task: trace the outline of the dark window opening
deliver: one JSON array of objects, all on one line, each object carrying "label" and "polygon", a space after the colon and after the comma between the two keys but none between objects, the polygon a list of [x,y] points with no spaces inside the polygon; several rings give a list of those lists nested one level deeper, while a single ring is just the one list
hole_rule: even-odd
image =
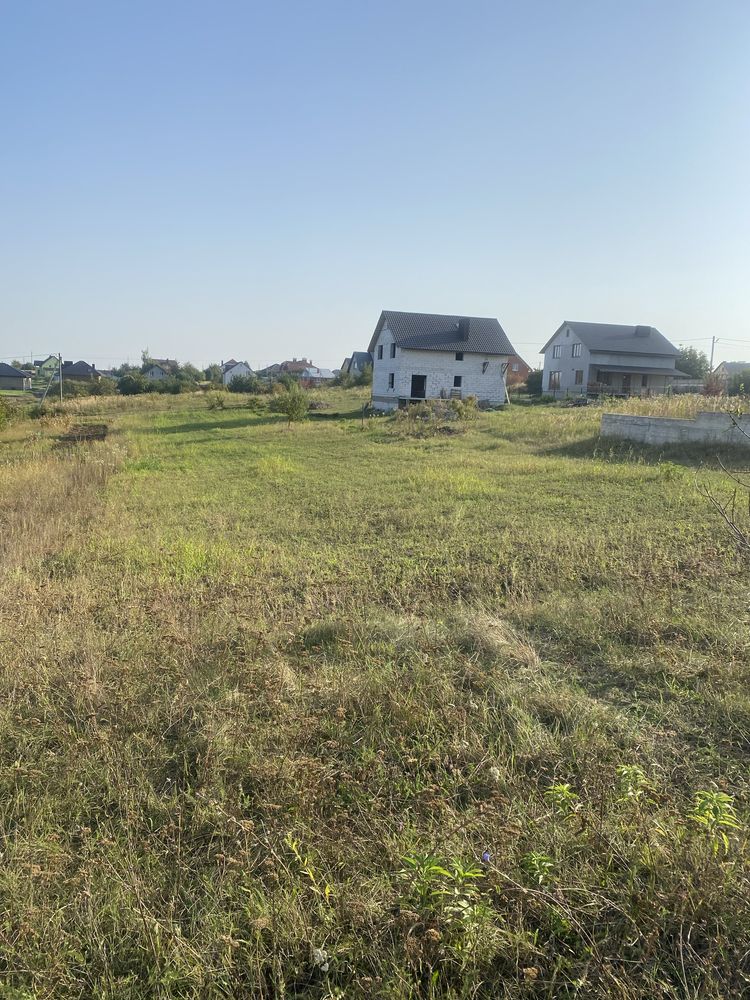
[{"label": "dark window opening", "polygon": [[383,346],[379,344],[377,351],[377,356],[378,360],[382,360],[383,356]]},{"label": "dark window opening", "polygon": [[394,373],[389,373],[388,380],[388,388],[393,390],[394,386]]},{"label": "dark window opening", "polygon": [[464,353],[462,352],[456,352],[455,355],[455,360],[458,361],[463,361],[464,359]]},{"label": "dark window opening", "polygon": [[550,371],[549,376],[549,383],[548,387],[550,390],[559,389],[560,387],[560,383],[561,371]]},{"label": "dark window opening", "polygon": [[579,385],[583,384],[583,370],[575,370],[575,385]]},{"label": "dark window opening", "polygon": [[643,374],[641,380],[641,386],[645,388],[646,387],[648,386],[648,376],[647,374]]},{"label": "dark window opening", "polygon": [[453,382],[454,388],[460,388],[462,384],[462,376],[454,376]]},{"label": "dark window opening", "polygon": [[390,356],[392,359],[396,357],[396,344],[394,343],[390,345]]},{"label": "dark window opening", "polygon": [[426,375],[411,375],[411,390],[410,394],[411,398],[425,399],[426,395]]}]

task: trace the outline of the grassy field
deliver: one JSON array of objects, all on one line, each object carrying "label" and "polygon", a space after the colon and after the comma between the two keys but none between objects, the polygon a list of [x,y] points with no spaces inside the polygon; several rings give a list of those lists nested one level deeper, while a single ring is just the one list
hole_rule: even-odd
[{"label": "grassy field", "polygon": [[[339,391],[307,422],[288,430],[283,419],[231,397],[225,409],[210,409],[206,397],[101,398],[70,402],[57,417],[13,423],[0,434],[0,851],[0,998],[447,998],[551,997],[726,998],[750,994],[750,872],[747,825],[750,802],[750,654],[748,571],[697,485],[727,489],[714,458],[614,447],[598,439],[599,410],[520,406],[423,438],[392,418],[360,419],[361,394]],[[75,446],[61,441],[78,423],[107,424],[107,439]],[[711,400],[627,404],[688,414]]]}]

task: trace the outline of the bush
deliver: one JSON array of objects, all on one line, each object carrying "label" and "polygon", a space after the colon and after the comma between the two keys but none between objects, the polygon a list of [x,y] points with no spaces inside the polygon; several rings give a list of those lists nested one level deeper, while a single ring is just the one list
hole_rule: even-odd
[{"label": "bush", "polygon": [[257,393],[260,389],[260,382],[254,374],[235,376],[227,385],[227,390],[234,393]]},{"label": "bush", "polygon": [[209,410],[221,410],[225,409],[225,396],[218,392],[211,392],[208,396],[208,401],[207,405]]},{"label": "bush", "polygon": [[11,416],[12,410],[10,406],[6,400],[0,397],[0,429],[9,422]]},{"label": "bush", "polygon": [[132,372],[122,376],[117,385],[117,389],[120,394],[127,395],[136,395],[148,391],[149,387],[148,380],[140,373],[136,372]]},{"label": "bush", "polygon": [[304,419],[309,408],[309,400],[304,392],[295,382],[289,387],[275,394],[270,405],[271,412],[284,414],[287,418],[288,425]]},{"label": "bush", "polygon": [[115,380],[107,377],[102,377],[97,381],[90,383],[89,388],[89,395],[96,396],[107,396],[115,394],[117,390],[117,384]]},{"label": "bush", "polygon": [[534,395],[540,395],[542,391],[542,382],[543,374],[542,370],[534,370],[527,376],[526,385],[528,393]]}]

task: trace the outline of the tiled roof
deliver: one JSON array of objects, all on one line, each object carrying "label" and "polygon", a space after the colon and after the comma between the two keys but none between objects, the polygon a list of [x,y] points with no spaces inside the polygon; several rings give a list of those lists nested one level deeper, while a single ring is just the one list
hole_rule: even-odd
[{"label": "tiled roof", "polygon": [[556,335],[564,328],[570,328],[581,341],[590,351],[647,354],[675,357],[679,354],[678,348],[669,342],[656,328],[640,325],[633,326],[572,321],[565,321],[543,348],[541,353],[545,352]]},{"label": "tiled roof", "polygon": [[0,365],[0,377],[6,378],[11,377],[17,378],[20,377],[26,377],[24,372],[6,363],[2,362]]},{"label": "tiled roof", "polygon": [[380,333],[386,324],[394,336],[396,345],[405,349],[433,350],[502,355],[511,355],[515,353],[504,331],[496,318],[467,317],[458,315],[433,314],[402,312],[385,310],[381,314],[369,346],[370,354],[374,350]]},{"label": "tiled roof", "polygon": [[80,375],[87,375],[92,373],[95,371],[95,367],[81,360],[74,362],[68,362],[63,365],[63,376]]},{"label": "tiled roof", "polygon": [[372,356],[369,352],[355,351],[352,355],[350,360],[351,362],[350,367],[356,367],[360,370],[363,370],[365,366],[372,364]]}]

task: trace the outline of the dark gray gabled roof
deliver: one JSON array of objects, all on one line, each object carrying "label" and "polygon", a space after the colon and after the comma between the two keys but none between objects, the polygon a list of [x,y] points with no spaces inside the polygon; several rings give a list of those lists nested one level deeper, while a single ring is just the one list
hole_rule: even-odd
[{"label": "dark gray gabled roof", "polygon": [[561,330],[569,327],[590,351],[647,354],[673,357],[679,355],[679,350],[654,327],[639,325],[634,326],[573,321],[564,321],[539,353],[544,353]]},{"label": "dark gray gabled roof", "polygon": [[95,373],[95,366],[89,364],[84,361],[80,360],[76,362],[68,362],[63,365],[63,377],[75,375],[85,375]]},{"label": "dark gray gabled roof", "polygon": [[368,352],[354,351],[350,359],[350,367],[356,367],[362,370],[367,365],[372,364],[372,355]]},{"label": "dark gray gabled roof", "polygon": [[4,362],[0,362],[0,377],[7,378],[11,377],[18,378],[24,378],[28,377],[24,372]]},{"label": "dark gray gabled roof", "polygon": [[516,354],[497,318],[485,318],[454,315],[415,313],[384,310],[381,314],[369,346],[370,354],[374,349],[381,331],[387,325],[394,336],[396,345],[403,349],[450,351],[498,355]]}]

